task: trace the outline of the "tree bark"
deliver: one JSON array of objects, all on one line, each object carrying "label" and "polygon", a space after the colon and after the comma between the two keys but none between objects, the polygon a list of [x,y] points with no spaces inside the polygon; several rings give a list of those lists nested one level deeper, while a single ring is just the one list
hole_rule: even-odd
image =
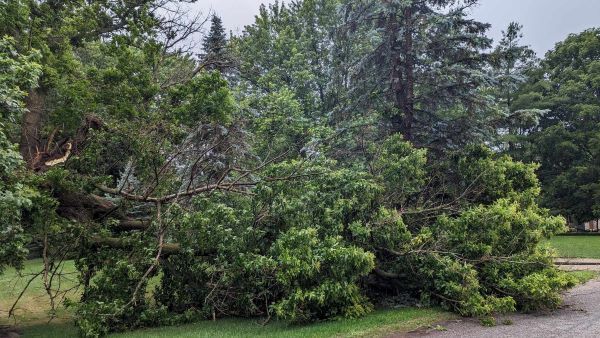
[{"label": "tree bark", "polygon": [[401,27],[396,11],[391,11],[388,20],[388,32],[390,48],[392,59],[392,67],[390,83],[395,107],[399,111],[394,113],[391,119],[392,129],[392,133],[402,133],[405,139],[409,141],[413,141],[414,107],[414,66],[415,68],[413,41],[413,10],[410,6],[402,10],[404,33],[400,36]]},{"label": "tree bark", "polygon": [[413,133],[414,111],[414,66],[415,66],[413,42],[413,10],[411,7],[407,7],[403,13],[405,24],[403,39],[403,45],[405,57],[404,64],[404,74],[406,80],[404,86],[404,95],[402,103],[403,105],[402,109],[404,116],[402,123],[402,131],[406,140],[412,141],[414,136]]},{"label": "tree bark", "polygon": [[31,163],[38,155],[40,150],[41,142],[40,132],[42,128],[42,123],[45,116],[45,96],[40,89],[35,89],[30,91],[25,101],[27,110],[23,116],[20,143],[20,152],[26,162]]}]

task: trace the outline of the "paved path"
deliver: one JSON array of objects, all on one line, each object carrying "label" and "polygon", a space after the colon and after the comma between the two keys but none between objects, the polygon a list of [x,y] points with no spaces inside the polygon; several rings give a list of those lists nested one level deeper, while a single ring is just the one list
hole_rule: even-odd
[{"label": "paved path", "polygon": [[600,265],[600,259],[580,258],[557,258],[553,261],[558,265]]},{"label": "paved path", "polygon": [[554,260],[559,269],[567,271],[585,270],[590,271],[600,271],[600,259],[578,258],[558,258]]},{"label": "paved path", "polygon": [[504,317],[512,322],[511,326],[501,324],[503,319],[499,319],[497,327],[483,327],[476,319],[466,319],[442,324],[448,330],[442,331],[432,330],[412,333],[398,337],[455,338],[464,338],[487,337],[491,338],[502,337],[521,338],[582,337],[587,338],[600,337],[600,280],[593,280],[584,285],[579,286],[565,293],[565,304],[561,309],[551,313],[532,315],[518,314]]}]

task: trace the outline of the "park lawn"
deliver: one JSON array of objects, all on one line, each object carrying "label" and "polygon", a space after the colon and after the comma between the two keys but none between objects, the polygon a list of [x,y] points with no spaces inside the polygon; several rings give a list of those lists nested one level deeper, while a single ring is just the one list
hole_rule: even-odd
[{"label": "park lawn", "polygon": [[214,321],[205,321],[196,324],[135,331],[121,334],[110,335],[115,338],[128,338],[207,337],[221,337],[225,338],[244,337],[268,337],[295,338],[324,337],[372,337],[383,336],[396,332],[405,332],[432,325],[437,322],[454,318],[454,314],[431,308],[403,308],[390,310],[380,310],[359,319],[331,321],[301,326],[293,325],[280,321],[275,321],[263,326],[259,324],[254,320],[240,319],[227,319]]},{"label": "park lawn", "polygon": [[558,257],[569,258],[596,258],[600,259],[600,236],[591,235],[587,236],[582,235],[580,236],[556,236],[550,239],[549,242],[550,246],[556,249]]},{"label": "park lawn", "polygon": [[[454,314],[437,309],[427,308],[398,308],[400,309],[379,310],[360,319],[331,321],[309,325],[295,326],[283,321],[274,320],[264,326],[251,319],[223,319],[215,321],[205,321],[194,324],[141,330],[110,335],[115,338],[178,337],[276,337],[290,338],[299,337],[367,337],[380,336],[395,332],[404,332],[432,325],[437,322],[455,318]],[[68,310],[60,307],[54,320],[48,323],[50,306],[43,286],[42,277],[38,276],[32,282],[19,303],[16,313],[16,323],[24,337],[78,337],[78,332],[72,322],[72,313]],[[7,313],[16,298],[33,274],[39,272],[42,267],[42,261],[38,259],[26,262],[24,269],[19,276],[14,269],[8,269],[0,278],[0,326],[16,324],[13,320],[7,320]],[[76,282],[75,268],[73,262],[66,262],[64,272],[72,274],[62,281],[62,287],[71,288]],[[80,292],[75,290],[69,294],[69,298],[76,300]]]}]

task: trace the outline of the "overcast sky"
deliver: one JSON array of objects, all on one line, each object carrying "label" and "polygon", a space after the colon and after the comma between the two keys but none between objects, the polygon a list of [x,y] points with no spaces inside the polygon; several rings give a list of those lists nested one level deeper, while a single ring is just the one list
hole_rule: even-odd
[{"label": "overcast sky", "polygon": [[[524,42],[532,47],[540,56],[553,47],[555,43],[564,39],[570,33],[578,33],[587,28],[600,26],[600,0],[481,0],[479,5],[473,12],[474,17],[481,21],[491,23],[492,28],[489,34],[497,41],[502,31],[510,21],[517,21],[524,25]],[[240,33],[244,26],[252,23],[261,3],[269,3],[275,0],[199,0],[195,5],[195,9],[207,13],[212,9],[222,17],[227,28],[235,33]]]}]

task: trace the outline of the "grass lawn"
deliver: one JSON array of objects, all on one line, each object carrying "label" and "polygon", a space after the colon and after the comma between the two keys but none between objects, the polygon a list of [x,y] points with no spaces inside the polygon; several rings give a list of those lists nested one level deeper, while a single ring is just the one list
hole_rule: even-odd
[{"label": "grass lawn", "polygon": [[[34,259],[26,262],[23,270],[18,275],[14,269],[7,269],[0,277],[0,326],[14,324],[14,320],[7,319],[9,310],[18,296],[33,276],[42,270],[43,264],[41,259]],[[49,317],[50,304],[45,290],[43,284],[43,278],[40,274],[32,281],[15,309],[15,315],[17,323],[34,324],[47,322]],[[61,290],[68,290],[77,284],[77,278],[73,261],[69,261],[64,264],[63,276],[60,280]],[[59,323],[68,321],[71,317],[69,312],[61,306],[58,306],[55,321]],[[77,290],[73,290],[66,295],[70,298],[76,299],[78,292]],[[56,287],[58,280],[54,280],[53,285]]]},{"label": "grass lawn", "polygon": [[453,314],[433,309],[404,308],[393,310],[381,310],[356,320],[342,320],[302,326],[294,326],[278,320],[263,326],[252,320],[240,319],[229,319],[214,321],[206,321],[191,325],[144,330],[120,334],[111,335],[111,337],[127,338],[190,337],[278,337],[286,338],[304,337],[368,337],[381,336],[395,332],[404,332],[431,325],[439,321],[454,318]]},{"label": "grass lawn", "polygon": [[576,279],[578,284],[583,284],[593,279],[598,277],[600,274],[598,271],[569,271],[568,274],[572,275]]},{"label": "grass lawn", "polygon": [[[302,337],[367,337],[380,336],[395,332],[405,332],[429,325],[455,317],[456,315],[436,309],[426,308],[401,308],[390,310],[379,310],[361,319],[332,321],[303,326],[294,326],[282,321],[273,321],[265,326],[259,325],[256,320],[240,319],[225,319],[214,321],[206,321],[188,325],[141,330],[109,336],[122,338],[183,337],[281,337],[287,338]],[[42,278],[38,276],[32,282],[28,290],[24,295],[16,311],[16,323],[24,337],[77,337],[78,333],[71,321],[71,313],[65,309],[59,310],[55,319],[48,324],[48,312],[50,307],[43,286]],[[19,293],[32,276],[41,270],[42,260],[27,261],[21,277],[13,270],[7,270],[0,278],[0,326],[16,324],[13,320],[7,320],[8,311]],[[62,281],[62,287],[68,287],[75,285],[75,275],[68,275],[71,277]],[[72,262],[67,262],[64,272],[75,272]],[[75,290],[69,296],[75,300],[79,294]]]},{"label": "grass lawn", "polygon": [[556,236],[549,240],[549,244],[557,250],[559,257],[570,258],[596,258],[600,259],[600,236]]}]

